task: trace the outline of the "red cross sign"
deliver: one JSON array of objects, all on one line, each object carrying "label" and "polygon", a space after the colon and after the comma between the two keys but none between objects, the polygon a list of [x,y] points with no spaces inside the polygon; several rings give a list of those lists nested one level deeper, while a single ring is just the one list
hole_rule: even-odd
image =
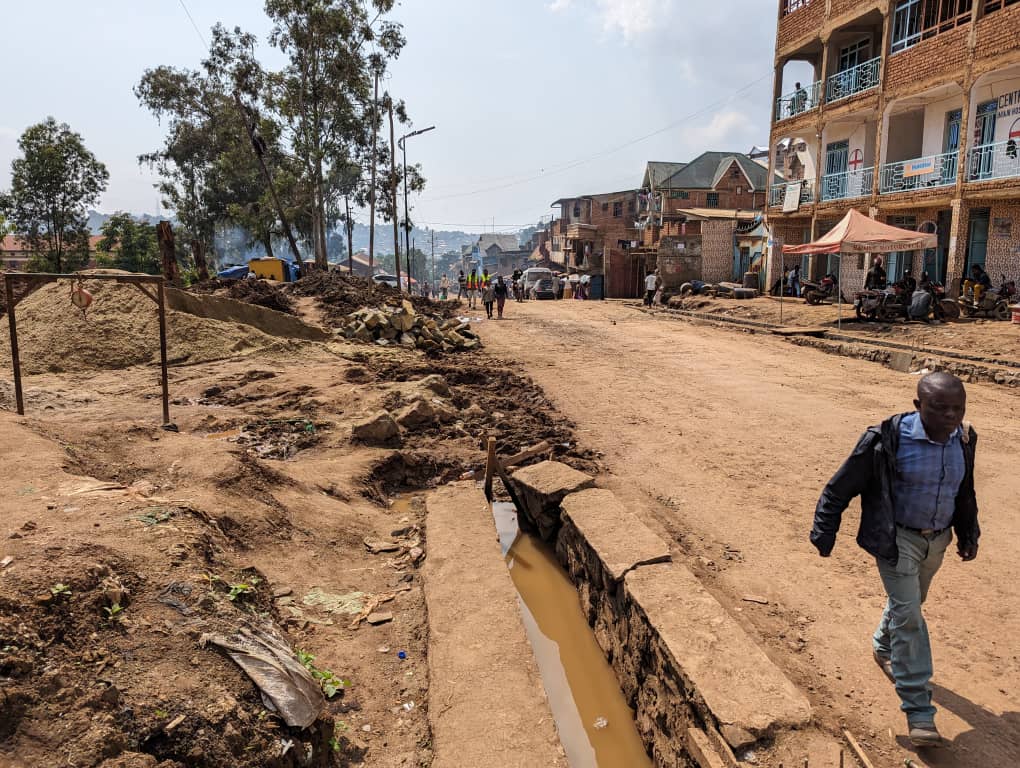
[{"label": "red cross sign", "polygon": [[848,165],[850,169],[856,171],[859,167],[863,165],[863,153],[861,149],[856,149],[851,153]]}]

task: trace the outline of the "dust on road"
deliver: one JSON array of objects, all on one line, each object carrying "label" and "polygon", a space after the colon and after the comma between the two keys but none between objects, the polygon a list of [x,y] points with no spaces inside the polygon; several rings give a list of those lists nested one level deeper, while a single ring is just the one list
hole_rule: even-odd
[{"label": "dust on road", "polygon": [[[807,538],[818,493],[866,426],[911,406],[917,378],[866,362],[822,355],[769,336],[656,319],[618,303],[562,301],[512,304],[508,320],[481,325],[482,340],[495,353],[514,357],[575,425],[582,445],[602,453],[611,472],[605,483],[674,541],[707,584],[811,698],[818,718],[829,730],[848,725],[882,766],[902,765],[907,752],[898,697],[871,659],[870,638],[885,599],[875,566],[854,541],[860,505],[848,510],[833,559],[821,560]],[[935,652],[935,695],[940,727],[953,746],[928,764],[942,768],[1013,764],[1020,753],[1020,663],[1015,638],[1020,635],[1020,600],[1014,588],[1018,574],[1012,544],[1020,534],[1014,432],[1020,402],[1010,390],[972,384],[968,416],[980,434],[977,485],[984,534],[980,559],[968,565],[950,557],[936,579],[926,611]],[[767,598],[767,605],[742,599],[749,595]]]}]

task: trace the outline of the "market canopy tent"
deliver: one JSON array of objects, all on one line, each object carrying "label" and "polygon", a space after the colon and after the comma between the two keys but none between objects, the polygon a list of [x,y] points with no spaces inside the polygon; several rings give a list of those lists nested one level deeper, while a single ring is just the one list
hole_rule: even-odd
[{"label": "market canopy tent", "polygon": [[937,248],[937,238],[935,234],[922,233],[895,227],[872,219],[851,208],[844,218],[831,230],[816,241],[800,245],[783,245],[783,255],[838,254],[836,253],[885,253],[933,248]]},{"label": "market canopy tent", "polygon": [[[800,245],[784,245],[782,251],[785,255],[840,254],[837,276],[837,295],[841,297],[842,254],[847,253],[861,254],[866,253],[874,254],[937,248],[937,235],[898,228],[872,219],[851,208],[842,220],[831,230],[816,241]],[[841,329],[842,303],[839,299],[836,306],[839,312],[837,323]]]}]

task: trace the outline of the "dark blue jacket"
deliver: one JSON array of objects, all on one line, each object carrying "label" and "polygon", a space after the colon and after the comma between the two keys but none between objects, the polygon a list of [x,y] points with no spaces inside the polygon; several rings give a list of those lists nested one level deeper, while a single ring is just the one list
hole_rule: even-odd
[{"label": "dark blue jacket", "polygon": [[[817,504],[810,540],[822,555],[828,555],[834,546],[842,514],[854,497],[860,495],[862,511],[857,543],[875,557],[896,565],[899,556],[896,540],[895,505],[892,482],[898,471],[897,456],[900,434],[900,421],[906,414],[900,414],[868,429],[862,436],[851,454],[825,487]],[[965,461],[965,474],[956,497],[955,511],[952,523],[960,548],[976,544],[980,536],[978,510],[974,488],[974,467],[977,433],[966,425],[962,440]]]}]

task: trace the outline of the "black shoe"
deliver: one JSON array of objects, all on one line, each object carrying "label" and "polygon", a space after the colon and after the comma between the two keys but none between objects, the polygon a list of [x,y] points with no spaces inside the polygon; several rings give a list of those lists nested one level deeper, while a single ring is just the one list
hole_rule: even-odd
[{"label": "black shoe", "polygon": [[877,650],[873,650],[873,657],[876,663],[882,670],[888,679],[895,684],[895,678],[893,674],[890,658],[881,654]]},{"label": "black shoe", "polygon": [[945,742],[933,723],[927,723],[923,724],[909,725],[909,740],[914,747],[921,748],[937,748],[945,746]]}]

